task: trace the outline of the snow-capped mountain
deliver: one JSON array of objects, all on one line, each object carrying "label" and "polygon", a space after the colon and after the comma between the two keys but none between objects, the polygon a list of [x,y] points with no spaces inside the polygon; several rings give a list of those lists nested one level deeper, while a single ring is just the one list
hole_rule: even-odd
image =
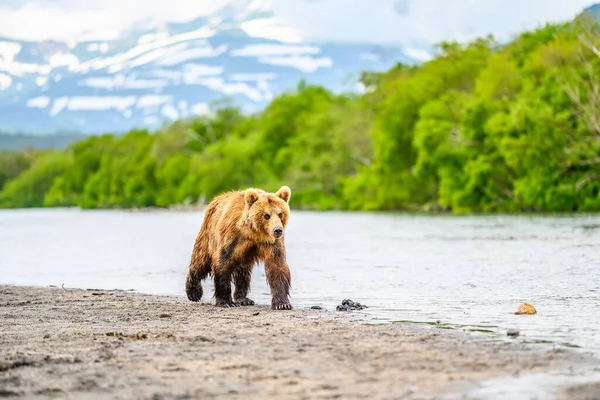
[{"label": "snow-capped mountain", "polygon": [[212,102],[226,97],[249,112],[259,110],[277,94],[295,87],[301,79],[325,86],[335,91],[355,89],[360,72],[386,69],[398,62],[414,62],[399,47],[364,44],[334,43],[311,43],[304,40],[301,34],[275,18],[270,8],[260,0],[241,0],[210,16],[194,19],[186,23],[154,24],[150,22],[140,23],[125,32],[99,32],[83,36],[71,42],[26,42],[0,38],[0,131],[18,131],[30,133],[69,131],[90,133],[121,132],[134,127],[155,128],[165,121],[208,112]]}]

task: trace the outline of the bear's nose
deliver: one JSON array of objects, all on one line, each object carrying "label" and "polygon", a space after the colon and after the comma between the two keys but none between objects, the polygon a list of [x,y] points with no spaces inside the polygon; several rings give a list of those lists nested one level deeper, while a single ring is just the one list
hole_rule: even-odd
[{"label": "bear's nose", "polygon": [[283,229],[280,228],[276,228],[274,231],[275,238],[276,237],[278,237],[282,236],[283,232]]}]

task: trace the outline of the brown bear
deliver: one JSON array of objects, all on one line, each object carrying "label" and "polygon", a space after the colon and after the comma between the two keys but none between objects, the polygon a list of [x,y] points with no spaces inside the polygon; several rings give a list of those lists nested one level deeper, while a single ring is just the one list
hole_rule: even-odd
[{"label": "brown bear", "polygon": [[[275,194],[252,188],[242,191],[229,192],[213,199],[206,209],[203,224],[195,242],[186,283],[186,292],[189,300],[197,302],[202,298],[203,293],[201,281],[211,274],[214,279],[214,285],[216,305],[223,307],[254,305],[253,301],[247,298],[250,285],[252,268],[259,260],[264,262],[267,280],[272,294],[272,310],[292,310],[289,300],[289,292],[291,284],[291,274],[287,264],[283,237],[285,228],[288,222],[290,211],[288,203],[291,196],[291,189],[284,185]],[[231,285],[232,279],[235,287],[233,299]]]}]

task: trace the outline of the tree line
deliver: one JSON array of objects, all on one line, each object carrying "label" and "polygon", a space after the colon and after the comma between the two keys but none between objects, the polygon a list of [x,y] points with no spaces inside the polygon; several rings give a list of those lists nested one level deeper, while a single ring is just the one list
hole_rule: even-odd
[{"label": "tree line", "polygon": [[224,191],[256,186],[272,191],[285,183],[293,189],[292,207],[323,210],[415,210],[465,212],[555,212],[600,211],[600,26],[584,15],[566,24],[552,24],[522,34],[507,44],[498,44],[491,36],[465,44],[445,42],[438,45],[435,58],[421,65],[398,65],[384,73],[363,73],[361,94],[335,94],[321,87],[300,83],[296,89],[276,97],[260,114],[246,115],[233,107],[222,107],[209,116],[201,116],[174,122],[154,132],[139,128],[122,135],[103,134],[78,141],[64,150],[0,151],[0,207],[40,207],[125,208],[204,203]]}]

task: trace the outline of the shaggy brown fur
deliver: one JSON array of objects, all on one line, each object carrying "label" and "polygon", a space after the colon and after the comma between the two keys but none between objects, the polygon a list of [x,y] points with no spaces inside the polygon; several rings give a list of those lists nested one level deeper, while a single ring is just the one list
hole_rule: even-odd
[{"label": "shaggy brown fur", "polygon": [[[203,294],[201,281],[211,274],[214,279],[216,305],[223,307],[253,305],[253,301],[247,298],[253,266],[260,261],[264,261],[267,279],[272,295],[272,309],[283,310],[290,310],[289,293],[291,282],[290,270],[287,264],[283,236],[283,232],[288,222],[290,211],[288,203],[291,196],[291,189],[284,185],[275,194],[252,188],[242,191],[229,192],[214,199],[208,206],[200,232],[197,236],[191,259],[186,285],[187,298],[192,301],[199,301]],[[235,292],[232,300],[231,280],[235,284]]]}]

